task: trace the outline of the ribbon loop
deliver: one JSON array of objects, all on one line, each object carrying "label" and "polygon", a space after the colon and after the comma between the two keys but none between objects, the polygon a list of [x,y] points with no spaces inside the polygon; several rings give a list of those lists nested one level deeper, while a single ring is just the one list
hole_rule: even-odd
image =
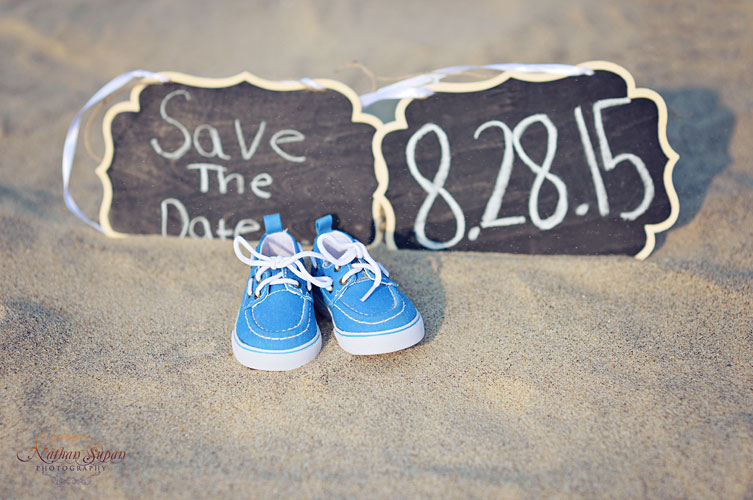
[{"label": "ribbon loop", "polygon": [[69,186],[75,152],[79,134],[81,118],[86,111],[111,95],[126,85],[135,78],[150,78],[164,83],[169,81],[168,77],[161,74],[143,70],[135,70],[120,75],[114,78],[97,91],[78,112],[68,129],[63,150],[62,163],[62,171],[64,195],[64,200],[68,209],[90,226],[102,233],[105,233],[100,225],[87,217],[80,209],[70,193]]},{"label": "ribbon loop", "polygon": [[577,66],[558,64],[529,64],[510,63],[506,64],[492,64],[480,66],[455,66],[438,69],[432,72],[402,80],[369,93],[360,96],[361,103],[364,108],[382,100],[410,98],[425,98],[435,93],[425,86],[437,83],[447,76],[479,69],[489,69],[502,72],[509,71],[514,71],[530,73],[544,73],[567,76],[593,75],[593,69]]}]

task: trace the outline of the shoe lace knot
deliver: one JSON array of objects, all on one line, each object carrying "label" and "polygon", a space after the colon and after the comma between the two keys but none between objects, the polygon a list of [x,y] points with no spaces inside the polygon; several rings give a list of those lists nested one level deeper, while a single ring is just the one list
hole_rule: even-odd
[{"label": "shoe lace knot", "polygon": [[[260,296],[259,290],[263,290],[265,286],[276,284],[288,284],[299,286],[298,281],[286,276],[287,270],[305,282],[308,290],[314,285],[323,288],[329,288],[332,284],[332,279],[324,276],[318,277],[311,275],[305,267],[303,259],[307,257],[314,259],[319,259],[323,257],[320,253],[311,251],[301,251],[289,256],[276,255],[268,256],[259,252],[244,239],[240,236],[236,236],[234,240],[234,250],[237,258],[242,262],[252,267],[256,267],[254,278],[257,283],[257,297]],[[280,270],[280,273],[274,273],[261,281],[261,277],[267,270]],[[247,295],[252,296],[252,280],[248,280]],[[249,252],[250,258],[243,253],[243,248]]]},{"label": "shoe lace knot", "polygon": [[[373,279],[373,284],[360,300],[364,303],[378,287],[381,284],[383,275],[388,277],[389,273],[381,264],[372,257],[363,243],[356,241],[345,244],[326,234],[320,236],[319,251],[325,260],[338,267],[346,265],[351,265],[351,269],[340,279],[342,283],[352,276],[362,271],[367,271],[372,273],[373,277],[366,272],[366,276]],[[328,248],[341,252],[338,258],[334,257]]]}]

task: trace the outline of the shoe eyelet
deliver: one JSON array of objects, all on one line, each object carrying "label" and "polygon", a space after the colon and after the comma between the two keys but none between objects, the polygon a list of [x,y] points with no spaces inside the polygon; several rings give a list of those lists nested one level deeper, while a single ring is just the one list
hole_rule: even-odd
[{"label": "shoe eyelet", "polygon": [[258,289],[253,295],[255,299],[258,299],[262,296],[260,295],[262,294],[258,293]]},{"label": "shoe eyelet", "polygon": [[332,293],[334,289],[333,285],[331,285],[330,288],[327,289],[328,293]]},{"label": "shoe eyelet", "polygon": [[335,272],[339,272],[341,268],[341,266],[335,266],[334,269]]},{"label": "shoe eyelet", "polygon": [[295,288],[299,288],[299,289],[301,288],[301,284],[298,282],[296,282],[294,286]]},{"label": "shoe eyelet", "polygon": [[254,277],[256,278],[254,278],[256,282],[256,283],[260,283],[261,282],[261,278],[257,276]]},{"label": "shoe eyelet", "polygon": [[348,282],[347,281],[343,281],[343,277],[342,279],[341,277],[339,281],[340,285],[344,285]]}]

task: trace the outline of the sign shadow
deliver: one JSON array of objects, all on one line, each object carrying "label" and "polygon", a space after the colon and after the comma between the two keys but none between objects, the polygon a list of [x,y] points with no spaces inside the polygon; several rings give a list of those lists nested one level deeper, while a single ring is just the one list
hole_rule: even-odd
[{"label": "sign shadow", "polygon": [[[680,203],[680,212],[676,223],[670,230],[684,226],[692,221],[701,208],[713,178],[725,170],[732,163],[729,147],[736,123],[734,112],[723,104],[717,91],[705,88],[685,88],[659,91],[668,106],[667,138],[673,149],[680,155],[673,173],[673,181]],[[657,234],[657,248],[661,247],[666,239],[667,232]]]}]

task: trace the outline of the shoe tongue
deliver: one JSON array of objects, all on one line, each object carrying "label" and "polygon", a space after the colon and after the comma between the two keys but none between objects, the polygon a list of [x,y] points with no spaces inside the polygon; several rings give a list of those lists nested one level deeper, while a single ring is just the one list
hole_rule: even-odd
[{"label": "shoe tongue", "polygon": [[[283,257],[290,257],[299,251],[300,247],[293,237],[289,233],[282,231],[283,232],[267,233],[260,243],[258,251],[264,255],[270,257],[282,256]],[[281,269],[269,269],[270,275],[276,275],[282,273],[283,277],[297,279],[286,267]],[[270,293],[285,287],[285,284],[272,284],[270,287]]]}]

